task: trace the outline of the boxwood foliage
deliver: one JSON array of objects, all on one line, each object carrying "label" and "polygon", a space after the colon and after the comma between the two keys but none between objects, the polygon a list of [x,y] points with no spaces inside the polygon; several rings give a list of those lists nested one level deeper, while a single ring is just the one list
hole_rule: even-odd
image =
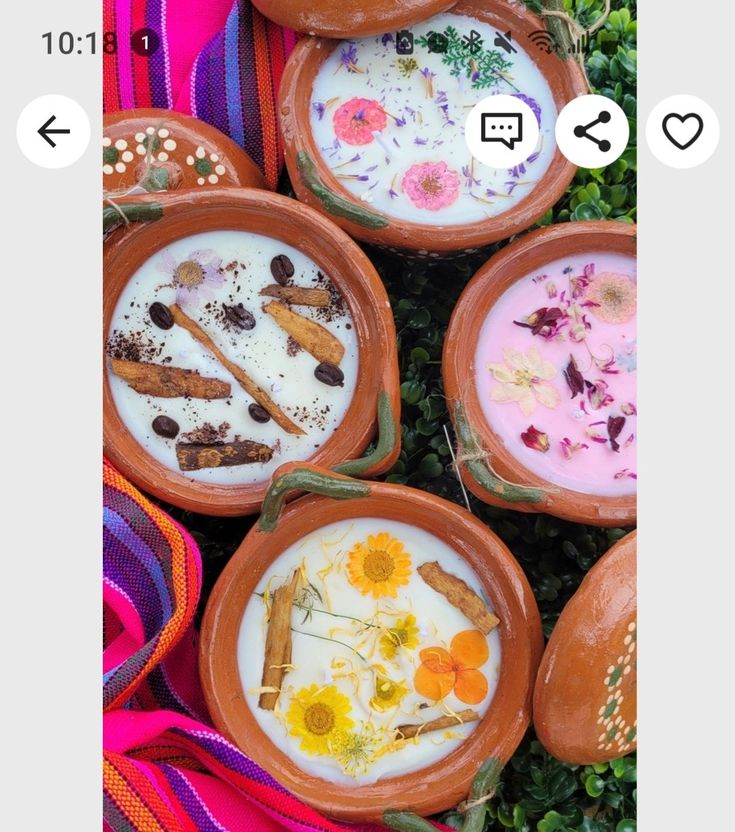
[{"label": "boxwood foliage", "polygon": [[[465,259],[431,263],[406,260],[366,246],[389,292],[395,316],[400,363],[402,412],[401,417],[402,449],[399,461],[383,479],[423,489],[463,505],[465,501],[452,465],[450,444],[453,440],[441,379],[441,353],[447,325],[458,296],[476,269],[504,244],[499,244]],[[545,752],[531,729],[505,770],[493,799],[489,801],[485,829],[548,832],[635,832],[636,772],[635,754],[596,766],[566,766]],[[586,64],[593,91],[615,100],[627,113],[631,128],[631,143],[621,158],[609,167],[595,170],[579,170],[565,196],[542,218],[538,225],[594,219],[634,222],[636,213],[636,0],[613,0],[611,14],[590,41]],[[569,523],[546,515],[525,514],[490,507],[469,496],[471,510],[506,542],[526,573],[539,604],[545,633],[548,637],[560,613],[589,569],[628,529],[602,529]],[[252,519],[209,518],[164,506],[192,532],[202,551],[205,572],[200,615],[213,583],[251,525]],[[604,12],[604,0],[562,0],[563,8],[587,28]],[[463,817],[455,811],[438,818],[458,829]],[[279,190],[294,195],[285,175]],[[527,6],[539,12],[541,0],[527,0]]]}]

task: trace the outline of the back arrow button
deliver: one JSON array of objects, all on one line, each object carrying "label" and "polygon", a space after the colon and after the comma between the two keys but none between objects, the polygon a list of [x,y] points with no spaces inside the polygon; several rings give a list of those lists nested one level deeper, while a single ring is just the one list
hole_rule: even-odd
[{"label": "back arrow button", "polygon": [[70,134],[71,130],[63,128],[50,128],[50,125],[56,120],[56,116],[52,115],[37,131],[40,136],[53,148],[56,148],[56,143],[50,136],[50,134]]}]

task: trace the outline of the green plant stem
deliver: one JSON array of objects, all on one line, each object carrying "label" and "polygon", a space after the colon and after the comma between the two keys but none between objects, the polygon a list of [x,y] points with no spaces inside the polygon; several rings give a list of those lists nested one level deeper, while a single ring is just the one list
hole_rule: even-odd
[{"label": "green plant stem", "polygon": [[[358,623],[367,628],[375,628],[380,629],[379,625],[372,624],[358,618],[321,609],[294,602],[293,605],[299,609],[307,611],[319,613],[342,619],[349,620]],[[263,598],[266,593],[254,593],[259,597]]]},{"label": "green plant stem", "polygon": [[292,632],[317,639],[331,642],[345,647],[353,652],[366,664],[368,663],[366,658],[357,650],[346,643],[339,640],[328,637],[302,631],[295,628],[291,628]]}]

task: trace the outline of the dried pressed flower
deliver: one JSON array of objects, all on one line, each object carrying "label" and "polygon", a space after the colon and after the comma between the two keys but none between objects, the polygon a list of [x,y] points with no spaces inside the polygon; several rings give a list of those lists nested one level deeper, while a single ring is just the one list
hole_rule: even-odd
[{"label": "dried pressed flower", "polygon": [[571,393],[571,399],[580,394],[584,393],[585,385],[585,381],[577,366],[574,356],[570,355],[569,361],[563,372]]},{"label": "dried pressed flower", "polygon": [[521,321],[513,321],[514,324],[521,327],[530,329],[532,334],[540,336],[546,339],[554,338],[559,332],[562,327],[567,321],[567,316],[565,312],[557,307],[541,307],[533,312],[527,317],[525,322]]},{"label": "dried pressed flower", "polygon": [[532,424],[526,431],[521,433],[521,439],[527,447],[545,453],[550,449],[549,436],[545,433],[536,429]]},{"label": "dried pressed flower", "polygon": [[620,324],[628,322],[636,313],[636,284],[631,278],[625,275],[612,273],[602,273],[591,280],[586,293],[587,300],[593,304],[591,311],[600,320],[613,324]]},{"label": "dried pressed flower", "polygon": [[614,400],[613,396],[608,393],[608,384],[603,380],[599,379],[593,383],[585,380],[585,384],[587,388],[587,394],[590,406],[594,410],[598,410],[611,404]]},{"label": "dried pressed flower", "polygon": [[617,440],[625,424],[626,420],[625,416],[610,416],[607,421],[607,430],[612,450],[618,453],[620,446]]},{"label": "dried pressed flower", "polygon": [[588,445],[584,443],[572,443],[568,437],[564,437],[560,442],[560,446],[564,457],[568,460],[572,458],[574,454],[581,450],[588,449]]}]

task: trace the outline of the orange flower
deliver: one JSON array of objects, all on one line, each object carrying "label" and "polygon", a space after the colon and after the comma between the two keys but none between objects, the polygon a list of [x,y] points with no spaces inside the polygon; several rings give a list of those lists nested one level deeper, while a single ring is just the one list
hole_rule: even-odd
[{"label": "orange flower", "polygon": [[488,690],[487,678],[478,669],[490,658],[486,639],[479,630],[467,630],[459,633],[452,639],[449,652],[441,647],[432,647],[421,650],[419,655],[422,662],[415,675],[414,686],[417,693],[431,700],[441,700],[453,691],[459,700],[466,704],[478,704],[486,697]]}]

